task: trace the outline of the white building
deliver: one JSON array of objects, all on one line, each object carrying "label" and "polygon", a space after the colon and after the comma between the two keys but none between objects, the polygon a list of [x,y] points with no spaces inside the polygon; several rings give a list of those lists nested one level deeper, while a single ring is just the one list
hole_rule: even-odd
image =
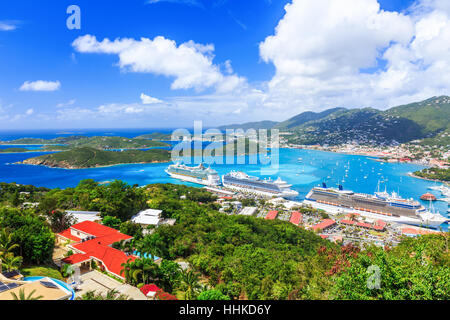
[{"label": "white building", "polygon": [[153,226],[158,226],[162,222],[161,213],[162,215],[162,210],[147,209],[138,213],[138,214],[132,217],[131,220],[134,223],[139,224],[144,227]]},{"label": "white building", "polygon": [[244,207],[240,212],[239,214],[241,215],[250,216],[254,215],[257,210],[257,207]]},{"label": "white building", "polygon": [[81,223],[87,221],[93,222],[97,222],[101,220],[100,212],[82,211],[72,211],[68,210],[65,212],[75,218],[75,224]]}]

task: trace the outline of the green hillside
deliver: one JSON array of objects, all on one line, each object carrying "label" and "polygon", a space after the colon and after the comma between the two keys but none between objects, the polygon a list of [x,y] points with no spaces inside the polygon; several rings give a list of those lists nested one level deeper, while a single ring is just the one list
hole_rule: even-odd
[{"label": "green hillside", "polygon": [[64,168],[71,169],[90,168],[108,166],[120,164],[143,163],[151,163],[166,162],[170,160],[170,151],[159,149],[154,149],[146,151],[138,150],[126,150],[122,152],[108,151],[104,151],[92,148],[84,147],[82,148],[78,148],[67,151],[37,157],[25,160],[23,164],[42,165],[52,167]]},{"label": "green hillside", "polygon": [[74,136],[70,137],[60,137],[53,139],[48,139],[24,138],[5,142],[1,142],[1,144],[23,145],[30,144],[54,145],[59,144],[64,145],[64,147],[54,146],[51,148],[44,148],[47,150],[63,150],[69,148],[73,148],[88,147],[102,150],[115,149],[140,149],[156,147],[166,147],[170,145],[159,141],[153,141],[146,139],[115,137],[108,137],[100,136],[96,137]]},{"label": "green hillside", "polygon": [[0,153],[19,153],[30,152],[30,150],[25,148],[8,148],[6,149],[0,149]]},{"label": "green hillside", "polygon": [[446,96],[442,96],[438,97],[434,97],[421,102],[418,102],[402,106],[395,107],[387,111],[386,114],[397,116],[411,120],[418,124],[422,129],[423,134],[435,134],[443,130],[450,129],[450,97]]},{"label": "green hillside", "polygon": [[278,124],[278,122],[272,121],[262,121],[258,122],[251,122],[240,124],[234,124],[222,126],[218,128],[219,130],[224,131],[227,129],[235,130],[238,129],[242,129],[244,130],[253,129],[257,130],[262,129],[271,129]]},{"label": "green hillside", "polygon": [[422,137],[421,128],[418,124],[408,119],[395,117],[388,115],[381,111],[369,108],[361,109],[341,110],[331,113],[325,117],[315,121],[310,121],[292,129],[294,135],[289,137],[289,142],[301,144],[323,144],[336,145],[351,142],[356,142],[360,144],[389,144],[397,142],[401,143],[421,138]]},{"label": "green hillside", "polygon": [[[450,97],[445,96],[431,98],[424,101],[396,107],[383,111],[371,108],[357,109],[334,108],[320,112],[304,112],[283,122],[277,124],[272,128],[294,133],[287,139],[290,143],[310,145],[315,144],[323,144],[336,145],[351,142],[356,142],[362,144],[384,144],[403,143],[421,139],[420,144],[448,147],[449,143],[450,123]],[[220,127],[223,128],[234,128],[234,125]],[[256,127],[255,122],[250,124]]]},{"label": "green hillside", "polygon": [[171,141],[172,137],[173,136],[169,133],[165,133],[155,132],[154,133],[141,135],[137,137],[134,138],[137,139],[146,139],[158,141]]},{"label": "green hillside", "polygon": [[274,128],[284,130],[290,130],[300,126],[306,123],[323,119],[333,114],[338,114],[347,111],[347,109],[341,108],[334,108],[318,113],[312,112],[310,111],[302,113],[286,121],[280,123]]}]

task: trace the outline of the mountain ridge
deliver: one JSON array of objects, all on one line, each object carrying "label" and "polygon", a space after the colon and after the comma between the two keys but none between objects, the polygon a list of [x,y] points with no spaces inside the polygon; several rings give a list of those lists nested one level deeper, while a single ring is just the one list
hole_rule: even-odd
[{"label": "mountain ridge", "polygon": [[[450,131],[450,96],[436,96],[422,101],[393,107],[383,111],[372,108],[355,108],[351,109],[341,108],[332,108],[320,112],[306,111],[266,129],[278,129],[283,132],[289,132],[293,134],[286,139],[291,143],[309,145],[314,144],[323,144],[336,145],[351,142],[356,142],[362,144],[390,144],[405,143],[417,140],[428,139],[432,140],[443,132]],[[245,123],[246,127],[252,123]]]}]

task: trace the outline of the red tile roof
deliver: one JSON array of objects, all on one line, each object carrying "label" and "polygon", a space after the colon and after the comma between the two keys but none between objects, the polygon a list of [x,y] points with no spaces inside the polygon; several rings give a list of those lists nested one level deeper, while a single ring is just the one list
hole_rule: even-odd
[{"label": "red tile roof", "polygon": [[418,229],[406,227],[401,229],[403,234],[418,235],[425,235],[429,234],[440,233],[435,231],[430,231]]},{"label": "red tile roof", "polygon": [[91,258],[89,255],[85,254],[75,254],[62,260],[62,262],[69,264],[76,264],[90,260]]},{"label": "red tile roof", "polygon": [[290,222],[296,225],[299,225],[302,220],[302,214],[299,212],[296,211],[292,213],[290,220]]},{"label": "red tile roof", "polygon": [[128,256],[122,251],[109,247],[114,243],[119,241],[132,239],[132,237],[121,233],[115,229],[90,221],[87,221],[71,226],[71,229],[81,231],[96,238],[84,242],[80,239],[70,235],[70,229],[66,230],[59,234],[65,237],[71,236],[77,243],[72,245],[73,248],[79,252],[72,256],[63,260],[63,262],[74,264],[86,261],[91,258],[95,258],[101,261],[108,271],[122,277],[124,276],[119,273],[122,269],[121,264],[127,262],[128,259],[134,260],[137,258],[133,256]]},{"label": "red tile roof", "polygon": [[67,229],[57,235],[59,235],[67,239],[77,242],[81,241],[81,239],[77,237],[72,235],[70,229]]},{"label": "red tile roof", "polygon": [[265,219],[268,220],[274,220],[278,215],[278,211],[272,211],[268,212],[268,213]]},{"label": "red tile roof", "polygon": [[124,252],[110,247],[106,245],[99,244],[97,238],[92,240],[73,245],[74,248],[85,253],[85,254],[95,258],[102,261],[107,270],[108,271],[117,275],[123,277],[120,273],[122,269],[121,263],[125,263],[130,259],[133,261],[137,258],[133,256],[127,256]]},{"label": "red tile roof", "polygon": [[357,223],[354,221],[344,219],[340,221],[341,223],[353,225]]},{"label": "red tile roof", "polygon": [[85,221],[80,223],[76,224],[71,227],[73,229],[78,230],[93,236],[98,237],[109,235],[114,233],[118,233],[119,232],[115,229],[105,226],[101,224],[89,221]]},{"label": "red tile roof", "polygon": [[324,220],[318,224],[317,224],[312,227],[313,230],[317,230],[319,229],[323,230],[335,224],[336,222],[334,220],[330,219],[326,219]]},{"label": "red tile roof", "polygon": [[385,226],[386,228],[387,223],[385,221],[381,220],[377,220],[376,222],[376,226],[377,225],[384,228]]},{"label": "red tile roof", "polygon": [[359,222],[358,224],[357,222],[357,226],[365,228],[367,228],[371,229],[372,227],[372,225],[371,224]]}]

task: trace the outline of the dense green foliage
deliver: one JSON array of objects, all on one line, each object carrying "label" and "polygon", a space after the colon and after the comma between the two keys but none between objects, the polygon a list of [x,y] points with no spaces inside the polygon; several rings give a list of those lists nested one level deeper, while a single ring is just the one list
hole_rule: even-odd
[{"label": "dense green foliage", "polygon": [[51,259],[54,246],[55,237],[44,217],[36,215],[32,210],[21,210],[14,208],[2,207],[4,208],[0,208],[0,228],[6,228],[7,232],[11,234],[13,241],[19,245],[17,249],[13,251],[22,257],[25,263],[40,263],[45,262]]},{"label": "dense green foliage", "polygon": [[[389,250],[373,246],[348,258],[349,267],[345,271],[338,274],[333,292],[337,299],[365,300],[370,299],[393,300],[448,300],[450,296],[450,255],[448,248],[449,234],[443,235],[430,235],[421,237],[417,239],[405,239],[399,246]],[[371,277],[375,274],[369,270],[371,266],[375,266],[379,271],[380,278],[379,287],[367,285],[369,283],[377,283]]]},{"label": "dense green foliage", "polygon": [[136,185],[132,186],[120,181],[115,181],[106,185],[102,185],[92,180],[83,180],[76,188],[58,189],[54,189],[47,193],[40,203],[39,210],[43,213],[47,214],[57,209],[68,210],[72,209],[75,210],[100,211],[103,216],[109,216],[118,218],[122,221],[128,220],[135,214],[144,209],[148,208],[145,197],[144,190]]},{"label": "dense green foliage", "polygon": [[43,165],[52,167],[73,168],[89,168],[116,165],[119,164],[144,163],[169,162],[170,158],[170,154],[169,151],[160,149],[153,149],[145,151],[139,150],[126,150],[122,152],[110,151],[103,151],[88,147],[82,147],[58,153],[45,155],[25,160],[24,163],[27,164]]},{"label": "dense green foliage", "polygon": [[23,145],[30,144],[41,145],[51,145],[62,144],[67,147],[74,148],[88,147],[101,150],[114,149],[140,149],[156,147],[165,147],[169,145],[158,141],[151,141],[147,139],[133,138],[133,139],[121,137],[100,137],[70,136],[72,137],[59,137],[54,139],[24,138],[6,142],[2,142],[2,144]]},{"label": "dense green foliage", "polygon": [[25,202],[30,202],[34,203],[40,201],[45,193],[49,191],[49,189],[41,187],[36,187],[28,185],[20,185],[13,183],[5,183],[1,182],[0,185],[0,204],[5,205],[9,205],[15,207],[19,206]]},{"label": "dense green foliage", "polygon": [[429,179],[450,182],[450,169],[438,168],[427,168],[429,169],[424,169],[421,171],[414,172],[414,175],[424,178]]},{"label": "dense green foliage", "polygon": [[424,137],[420,126],[411,120],[390,115],[375,109],[368,108],[364,109],[358,109],[344,110],[340,109],[321,119],[307,122],[297,127],[291,129],[295,134],[289,137],[289,141],[304,144],[321,144],[336,145],[354,141],[363,144],[381,144],[397,142],[405,142]]},{"label": "dense green foliage", "polygon": [[136,139],[147,139],[157,141],[171,141],[172,137],[173,136],[169,133],[165,133],[155,132],[154,133],[141,135],[135,138]]},{"label": "dense green foliage", "polygon": [[[211,208],[206,199],[202,199],[203,205],[190,199],[180,200],[180,195],[186,192],[180,192],[179,186],[167,185],[155,185],[148,188],[152,207],[164,210],[168,217],[177,219],[177,223],[174,227],[160,226],[153,234],[146,236],[154,246],[154,255],[172,260],[179,258],[187,259],[195,269],[200,272],[210,285],[221,291],[225,295],[235,298],[244,297],[251,299],[286,299],[292,291],[300,291],[311,298],[320,296],[322,278],[318,277],[313,280],[306,280],[310,274],[326,270],[312,267],[316,262],[318,246],[332,246],[332,244],[309,232],[288,223],[279,221],[268,221],[251,217],[231,216],[219,213]],[[304,284],[305,281],[315,284],[310,286]]]},{"label": "dense green foliage", "polygon": [[450,128],[450,98],[446,96],[441,96],[439,97],[434,97],[427,100],[393,108],[387,111],[388,114],[401,117],[416,122],[422,129],[425,134],[429,133],[433,134]]},{"label": "dense green foliage", "polygon": [[[64,216],[57,215],[67,209],[100,211],[104,218],[103,223],[135,237],[131,242],[114,243],[114,247],[129,253],[137,251],[150,257],[130,260],[122,265],[126,282],[141,287],[147,284],[155,284],[166,292],[171,298],[208,300],[231,299],[435,299],[449,300],[450,296],[450,256],[448,248],[449,233],[423,236],[419,238],[406,238],[395,248],[383,248],[372,246],[358,248],[351,245],[340,246],[323,239],[312,232],[280,220],[270,221],[253,217],[222,214],[217,211],[216,197],[203,189],[171,184],[156,184],[141,188],[116,181],[107,185],[101,185],[92,180],[84,180],[75,188],[49,190],[5,184],[0,194],[6,203],[10,203],[11,195],[23,187],[30,192],[30,196],[40,198],[40,204],[36,211],[0,206],[0,256],[6,258],[3,264],[7,270],[17,268],[23,263],[37,266],[21,268],[24,275],[39,275],[60,278],[60,273],[53,268],[41,264],[50,261],[54,244],[54,236],[50,227],[63,226]],[[175,225],[161,225],[145,235],[141,227],[128,221],[135,213],[148,207],[164,210],[164,218],[176,219]],[[371,287],[374,266],[380,273],[379,286]],[[153,261],[154,255],[163,258],[158,264]],[[102,299],[93,293],[85,299]]]},{"label": "dense green foliage", "polygon": [[24,148],[7,148],[5,149],[0,149],[0,153],[19,153],[30,152],[31,150]]},{"label": "dense green foliage", "polygon": [[200,300],[213,300],[217,301],[222,300],[230,300],[229,297],[223,294],[218,290],[213,289],[211,290],[207,290],[200,293],[197,299]]},{"label": "dense green foliage", "polygon": [[251,122],[240,124],[234,124],[222,126],[217,129],[224,131],[224,134],[227,129],[233,130],[240,129],[246,130],[251,129],[259,130],[260,129],[271,129],[276,126],[279,122],[270,121],[265,121],[255,122]]},{"label": "dense green foliage", "polygon": [[300,126],[311,121],[317,121],[325,118],[333,114],[348,111],[343,108],[332,108],[334,109],[329,109],[322,112],[317,112],[319,113],[308,111],[309,112],[304,112],[285,121],[278,124],[275,128],[282,130],[289,130]]},{"label": "dense green foliage", "polygon": [[151,141],[147,139],[142,139],[118,137],[85,137],[85,138],[74,140],[68,143],[75,148],[87,147],[104,150],[113,149],[140,149],[156,147],[165,147],[169,145],[163,142],[155,141]]}]

